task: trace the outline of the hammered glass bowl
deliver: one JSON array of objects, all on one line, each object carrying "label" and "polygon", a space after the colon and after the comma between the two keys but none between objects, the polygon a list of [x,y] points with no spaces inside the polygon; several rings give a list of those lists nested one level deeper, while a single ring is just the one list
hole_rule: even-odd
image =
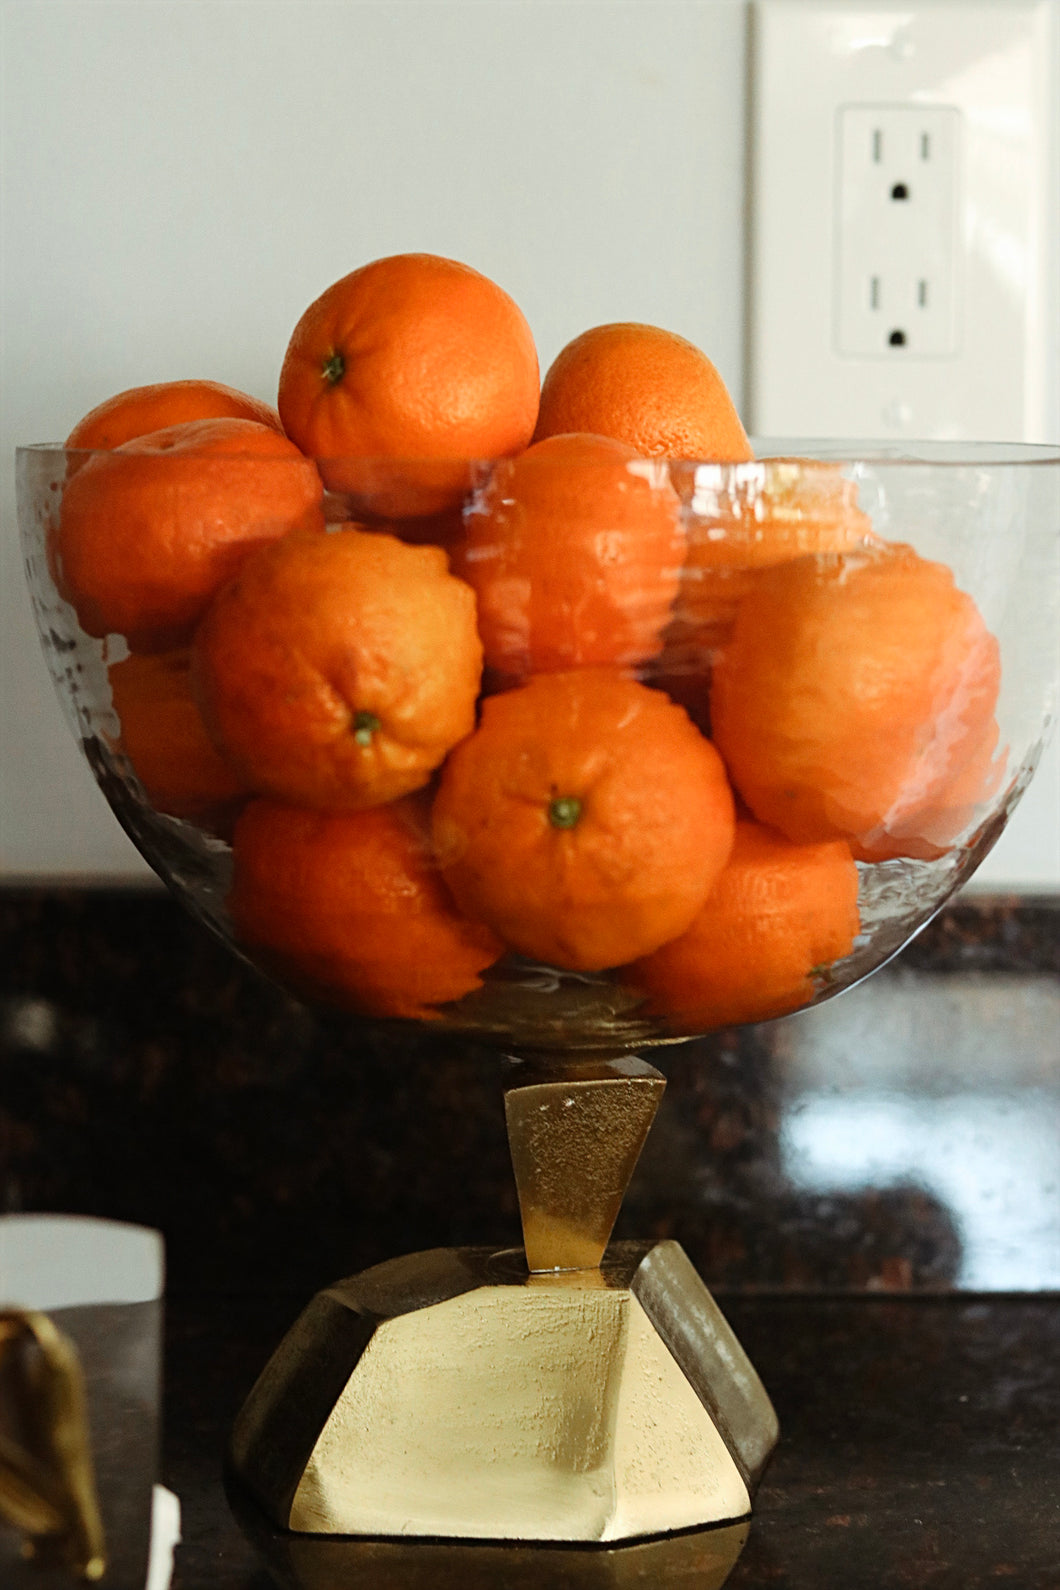
[{"label": "hammered glass bowl", "polygon": [[[781,561],[800,561],[809,590],[857,562],[859,551],[821,551],[815,522],[838,490],[873,542],[899,543],[951,571],[954,585],[970,598],[1001,658],[995,726],[966,800],[940,840],[892,844],[888,853],[856,860],[858,929],[846,953],[813,969],[797,1004],[817,1003],[850,988],[894,955],[966,881],[997,839],[1033,773],[1056,710],[1060,504],[1060,450],[1028,445],[926,444],[909,447],[756,441],[753,463],[639,460],[626,464],[630,484],[674,500],[681,537],[721,555],[721,616],[712,629],[671,623],[655,655],[623,662],[644,686],[673,694],[709,735],[709,679],[728,643],[735,614],[760,573],[754,555],[765,529],[776,534],[779,501],[790,506]],[[18,504],[28,578],[43,650],[66,716],[119,822],[148,862],[184,905],[244,957],[260,963],[263,957],[235,929],[228,905],[232,871],[231,820],[173,815],[154,807],[128,754],[109,672],[129,651],[121,635],[89,636],[57,585],[56,541],[66,482],[87,456],[36,445],[18,452]],[[481,987],[426,1012],[432,1026],[526,1053],[624,1053],[696,1035],[695,1011],[659,1011],[617,966],[561,967],[510,949],[482,973]],[[392,506],[437,472],[390,461],[342,460],[320,467],[328,490],[324,505],[332,534],[346,520],[417,543],[436,541],[458,562],[462,537],[500,497],[515,514],[506,462],[468,462],[455,473],[466,489],[448,512],[396,520]],[[960,691],[939,694],[935,717],[919,730],[928,747],[950,739],[963,708]],[[484,675],[487,693],[514,687],[495,670]],[[583,619],[574,603],[568,616],[573,637]],[[541,593],[525,589],[517,599],[529,606]],[[867,677],[856,687],[871,696],[874,681]],[[675,568],[678,610],[683,574]]]},{"label": "hammered glass bowl", "polygon": [[[344,1562],[362,1536],[614,1543],[663,1535],[681,1573],[719,1586],[746,1538],[752,1495],[778,1436],[770,1399],[709,1293],[675,1242],[609,1243],[615,1217],[666,1080],[636,1052],[796,1010],[847,991],[896,953],[968,878],[999,836],[1032,775],[1056,710],[1060,539],[1060,450],[1028,446],[849,447],[757,441],[753,463],[628,459],[552,473],[541,506],[517,460],[422,464],[350,459],[323,461],[315,529],[289,531],[276,517],[285,463],[252,460],[261,540],[174,644],[176,689],[137,725],[122,681],[152,659],[141,635],[110,634],[64,562],[71,505],[110,458],[35,446],[18,454],[18,500],[28,579],[45,656],[69,723],[121,825],[172,892],[236,952],[293,989],[362,1016],[468,1036],[504,1056],[505,1111],[524,1233],[522,1250],[440,1249],[384,1262],[319,1293],[281,1344],[235,1422],[230,1453],[236,1493],[297,1577],[301,1535],[324,1535]],[[259,755],[255,710],[284,721],[312,621],[293,603],[296,640],[265,603],[272,659],[233,718],[218,712],[219,658],[256,656],[239,595],[271,570],[304,556],[354,551],[442,580],[486,666],[471,674],[460,733],[393,802],[337,814],[279,798],[291,769]],[[424,999],[417,900],[458,936],[491,942],[457,997]],[[365,630],[349,621],[354,587],[343,584],[342,631],[339,759],[354,762],[384,724],[356,687]],[[135,460],[163,513],[181,527],[188,462],[157,454]],[[95,518],[120,581],[153,575],[119,510]],[[391,821],[413,838],[381,905],[370,843]],[[246,914],[247,837],[256,832],[257,888],[271,899],[272,939]],[[356,836],[358,867],[340,845],[309,875],[295,834]],[[582,733],[585,702],[621,706],[594,724],[582,783],[562,753]],[[513,761],[498,761],[496,725],[523,721],[528,700],[549,704],[520,729]],[[435,613],[420,684],[442,668],[448,625]],[[212,801],[193,799],[199,755],[219,774]],[[401,645],[377,648],[366,666],[393,676]],[[481,832],[458,822],[465,806],[488,815]],[[466,865],[484,831],[489,864]]]}]

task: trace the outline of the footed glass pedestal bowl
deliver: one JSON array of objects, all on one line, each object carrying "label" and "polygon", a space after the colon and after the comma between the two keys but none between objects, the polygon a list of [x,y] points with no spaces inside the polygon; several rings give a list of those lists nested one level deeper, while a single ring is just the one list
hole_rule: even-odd
[{"label": "footed glass pedestal bowl", "polygon": [[29,580],[45,653],[67,716],[119,821],[172,891],[238,953],[300,994],[377,1021],[415,1023],[489,1042],[498,1052],[526,1246],[521,1251],[447,1250],[398,1258],[325,1290],[309,1306],[263,1373],[233,1432],[234,1472],[276,1526],[307,1534],[614,1542],[743,1519],[778,1432],[767,1395],[700,1279],[675,1243],[607,1243],[665,1081],[643,1055],[717,1027],[781,1016],[849,989],[896,953],[966,880],[995,841],[1031,776],[1056,708],[1060,452],[1045,447],[925,444],[912,450],[757,442],[755,463],[638,460],[575,437],[532,470],[517,459],[453,465],[21,450],[18,502]]}]

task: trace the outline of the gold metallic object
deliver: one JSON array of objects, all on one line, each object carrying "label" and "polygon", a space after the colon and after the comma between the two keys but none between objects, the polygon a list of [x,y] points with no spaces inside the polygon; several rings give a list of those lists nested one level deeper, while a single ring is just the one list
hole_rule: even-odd
[{"label": "gold metallic object", "polygon": [[[276,1527],[306,1536],[389,1537],[608,1544],[742,1521],[779,1431],[769,1398],[707,1289],[675,1242],[606,1244],[666,1083],[660,1073],[636,1058],[512,1063],[504,1101],[527,1248],[498,1253],[486,1248],[441,1249],[389,1261],[326,1289],[313,1299],[273,1356],[238,1417],[231,1445],[232,1470]],[[735,1534],[717,1558],[714,1584],[721,1585]]]},{"label": "gold metallic object", "polygon": [[615,1243],[598,1271],[530,1274],[521,1253],[471,1249],[438,1250],[387,1262],[317,1294],[275,1354],[237,1420],[232,1447],[234,1468],[276,1525],[307,1533],[610,1542],[743,1518],[776,1434],[775,1416],[761,1384],[709,1294],[676,1243]]},{"label": "gold metallic object", "polygon": [[88,1582],[100,1580],[107,1565],[91,1458],[82,1374],[74,1346],[43,1312],[7,1310],[0,1312],[0,1515],[27,1537],[27,1553],[45,1563],[63,1563]]},{"label": "gold metallic object", "polygon": [[519,1200],[527,1262],[531,1271],[591,1269],[602,1260],[623,1198],[665,1088],[665,1077],[637,1057],[623,1057],[615,1060],[567,1062],[559,1068],[518,1061],[505,1089],[506,1121]]},{"label": "gold metallic object", "polygon": [[275,1579],[290,1590],[409,1590],[413,1586],[441,1590],[534,1590],[561,1584],[565,1590],[659,1590],[680,1585],[689,1590],[721,1590],[741,1553],[751,1528],[748,1521],[589,1549],[575,1545],[349,1538],[297,1534],[272,1526],[238,1488],[229,1487],[229,1500],[242,1529],[272,1568]]}]

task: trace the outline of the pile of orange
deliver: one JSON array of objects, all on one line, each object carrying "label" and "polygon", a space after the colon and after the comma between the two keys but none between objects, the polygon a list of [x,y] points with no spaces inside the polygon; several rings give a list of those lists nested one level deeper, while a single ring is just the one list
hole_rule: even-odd
[{"label": "pile of orange", "polygon": [[634,322],[593,328],[566,346],[541,382],[533,337],[516,303],[486,276],[453,261],[415,253],[372,262],[328,287],[298,322],[283,360],[276,409],[214,381],[172,381],[117,394],[74,426],[50,557],[57,584],[88,634],[106,638],[120,749],[158,812],[214,829],[232,842],[231,919],[241,944],[296,988],[374,1016],[427,1018],[476,989],[490,966],[513,955],[579,974],[608,973],[636,992],[645,1014],[676,1032],[770,1017],[807,1003],[858,937],[858,861],[936,856],[959,840],[996,783],[998,651],[974,605],[943,567],[877,538],[840,469],[790,459],[758,464],[719,374],[699,350],[678,335]]}]

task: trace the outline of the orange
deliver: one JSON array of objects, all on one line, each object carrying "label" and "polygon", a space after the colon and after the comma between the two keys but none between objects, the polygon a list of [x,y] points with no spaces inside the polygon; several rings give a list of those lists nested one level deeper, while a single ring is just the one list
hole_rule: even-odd
[{"label": "orange", "polygon": [[672,332],[636,322],[601,325],[583,333],[562,349],[545,376],[534,440],[565,432],[594,432],[621,440],[641,455],[740,461],[753,457],[748,439],[726,388],[714,365],[694,344]]},{"label": "orange", "polygon": [[857,869],[848,847],[842,840],[799,846],[770,829],[743,818],[737,822],[733,853],[692,925],[685,933],[625,970],[623,979],[646,994],[649,1011],[662,1015],[673,1028],[688,1034],[721,1026],[761,1021],[799,1009],[816,995],[820,973],[834,961],[850,953],[859,930]]},{"label": "orange", "polygon": [[75,607],[81,627],[91,635],[122,634],[133,650],[166,650],[185,643],[217,588],[232,575],[250,550],[297,527],[323,528],[322,485],[315,465],[277,430],[247,419],[224,418],[179,424],[129,441],[114,450],[90,456],[65,485],[53,558],[61,591]]},{"label": "orange", "polygon": [[572,434],[548,438],[501,465],[466,513],[466,540],[456,567],[478,592],[480,629],[488,666],[507,678],[586,665],[634,666],[658,652],[678,584],[685,549],[678,500],[661,466],[647,464],[625,445],[603,437]]},{"label": "orange", "polygon": [[483,926],[465,921],[456,911],[433,865],[424,811],[415,796],[392,804],[356,813],[324,814],[261,799],[250,802],[237,821],[233,841],[233,880],[228,903],[238,940],[266,966],[308,996],[321,996],[370,1016],[432,1018],[437,1008],[481,986],[481,972],[500,956],[503,948]]},{"label": "orange", "polygon": [[422,252],[387,257],[364,266],[334,283],[305,311],[292,334],[280,375],[278,406],[286,432],[310,455],[321,460],[395,460],[392,472],[372,470],[368,478],[355,465],[321,462],[328,487],[368,497],[372,513],[395,517],[433,513],[459,498],[468,486],[466,459],[487,459],[518,452],[529,443],[538,411],[539,369],[532,333],[518,306],[498,285],[466,265]]},{"label": "orange", "polygon": [[935,855],[955,839],[996,777],[990,767],[999,679],[998,648],[971,598],[956,587],[950,570],[902,545],[857,553],[809,557],[762,570],[738,609],[732,639],[715,665],[710,698],[712,732],[735,786],[756,817],[801,843],[844,837],[859,859]]},{"label": "orange", "polygon": [[349,526],[322,535],[296,534],[258,551],[216,598],[198,630],[194,645],[194,683],[208,729],[229,759],[256,790],[290,802],[325,810],[352,810],[386,802],[426,784],[448,750],[473,730],[482,663],[472,590],[448,572],[446,553],[434,546],[409,546],[390,535]]},{"label": "orange", "polygon": [[128,757],[151,805],[160,812],[213,826],[246,791],[245,784],[222,758],[208,736],[190,689],[190,653],[186,648],[158,655],[131,655],[111,665],[108,671],[114,709],[120,721],[119,749]]},{"label": "orange", "polygon": [[718,643],[730,631],[737,604],[753,583],[755,570],[810,554],[847,551],[874,542],[871,520],[857,505],[857,485],[842,474],[838,464],[787,457],[733,467],[697,466],[682,483],[688,490],[688,547],[674,622]]},{"label": "orange", "polygon": [[431,822],[440,866],[459,907],[523,955],[567,969],[589,971],[612,967],[649,952],[689,927],[729,854],[733,838],[734,804],[723,766],[713,747],[667,697],[613,671],[590,670],[542,675],[484,702],[479,730],[452,752],[443,769]]},{"label": "orange", "polygon": [[207,380],[186,379],[135,387],[116,394],[95,407],[76,424],[65,442],[66,449],[111,449],[137,437],[177,424],[200,419],[223,418],[250,419],[280,430],[279,414],[271,406],[230,386]]},{"label": "orange", "polygon": [[460,518],[464,502],[488,471],[489,461],[447,459],[431,460],[397,460],[390,458],[358,458],[348,455],[338,460],[318,458],[318,466],[329,485],[328,510],[333,522],[356,520],[366,526],[388,528],[405,540],[435,540],[433,527],[441,522]]},{"label": "orange", "polygon": [[789,458],[728,466],[705,464],[674,468],[675,483],[685,505],[687,552],[672,618],[653,679],[688,709],[695,722],[706,724],[710,668],[717,653],[731,635],[738,603],[752,587],[758,570],[811,553],[845,551],[876,543],[870,520],[857,506],[857,485],[843,476],[837,464]]}]

